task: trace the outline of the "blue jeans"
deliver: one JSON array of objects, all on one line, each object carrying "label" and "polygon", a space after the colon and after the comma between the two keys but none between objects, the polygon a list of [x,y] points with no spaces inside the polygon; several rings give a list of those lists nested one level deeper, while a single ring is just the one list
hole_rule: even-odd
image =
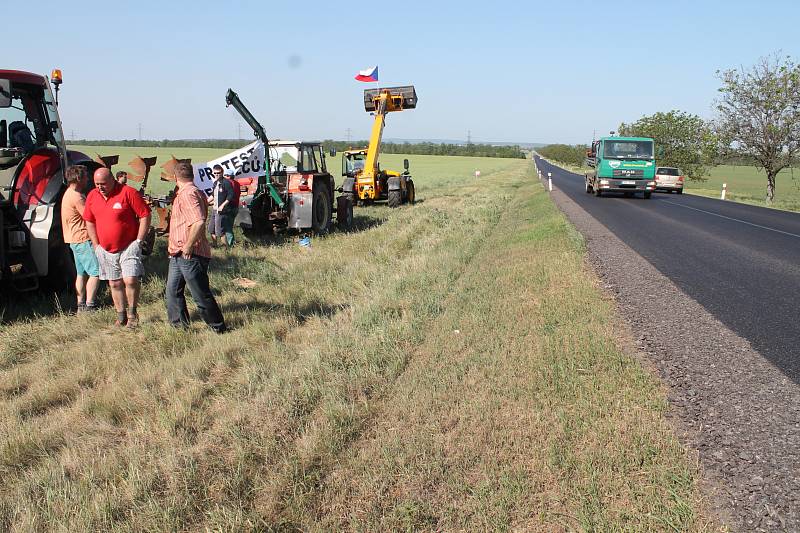
[{"label": "blue jeans", "polygon": [[185,296],[185,287],[188,285],[198,308],[199,313],[208,326],[219,334],[227,330],[222,313],[210,289],[207,272],[210,259],[198,256],[194,256],[188,259],[179,256],[170,257],[168,275],[166,286],[166,303],[168,319],[171,325],[175,327],[187,328],[189,324],[189,314],[187,308]]}]

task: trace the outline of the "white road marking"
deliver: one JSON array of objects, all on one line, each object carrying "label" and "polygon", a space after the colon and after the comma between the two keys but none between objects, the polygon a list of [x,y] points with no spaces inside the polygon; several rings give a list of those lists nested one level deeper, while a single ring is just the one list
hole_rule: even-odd
[{"label": "white road marking", "polygon": [[737,222],[751,226],[797,238],[800,238],[800,235],[761,225],[749,222],[739,219],[700,209],[680,204],[666,200],[662,200],[662,202],[684,208],[693,210],[725,219]]}]

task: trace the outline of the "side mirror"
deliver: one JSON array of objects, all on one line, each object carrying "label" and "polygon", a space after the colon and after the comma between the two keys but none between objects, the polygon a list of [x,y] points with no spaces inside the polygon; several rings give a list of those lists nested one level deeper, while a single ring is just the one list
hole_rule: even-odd
[{"label": "side mirror", "polygon": [[335,156],[337,152],[335,148],[331,148],[329,152],[330,156],[333,157]]},{"label": "side mirror", "polygon": [[6,108],[11,106],[12,99],[11,98],[11,87],[10,80],[4,79],[0,79],[0,108]]},{"label": "side mirror", "polygon": [[404,159],[404,169],[407,171],[409,168],[409,161],[406,157],[406,159]]}]

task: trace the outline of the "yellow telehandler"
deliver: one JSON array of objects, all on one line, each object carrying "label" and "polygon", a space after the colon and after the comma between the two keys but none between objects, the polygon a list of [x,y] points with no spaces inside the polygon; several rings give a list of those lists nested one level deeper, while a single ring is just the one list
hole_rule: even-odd
[{"label": "yellow telehandler", "polygon": [[386,200],[389,207],[397,207],[404,203],[413,203],[415,199],[415,187],[409,171],[408,159],[404,159],[404,169],[403,173],[387,170],[381,170],[378,161],[386,114],[393,112],[416,108],[417,98],[414,86],[397,87],[369,89],[364,91],[364,105],[367,112],[373,113],[375,117],[368,147],[363,149],[347,150],[342,153],[342,174],[344,178],[342,192],[353,196],[360,204],[369,203],[379,200]]}]

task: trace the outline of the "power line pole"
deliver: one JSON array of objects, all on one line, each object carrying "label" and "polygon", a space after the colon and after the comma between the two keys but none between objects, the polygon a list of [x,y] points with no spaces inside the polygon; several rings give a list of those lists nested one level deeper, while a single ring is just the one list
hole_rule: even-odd
[{"label": "power line pole", "polygon": [[71,140],[74,141],[75,139],[75,131],[73,128],[71,131]]},{"label": "power line pole", "polygon": [[142,124],[140,123],[138,123],[138,137],[141,142],[142,139]]},{"label": "power line pole", "polygon": [[467,145],[471,145],[472,144],[471,139],[471,130],[468,130],[467,137]]},{"label": "power line pole", "polygon": [[351,138],[351,130],[352,129],[348,128],[346,130],[346,139],[348,143],[350,142]]},{"label": "power line pole", "polygon": [[238,136],[238,140],[240,140],[242,139],[241,130],[241,123],[239,122],[237,122],[237,128]]}]

